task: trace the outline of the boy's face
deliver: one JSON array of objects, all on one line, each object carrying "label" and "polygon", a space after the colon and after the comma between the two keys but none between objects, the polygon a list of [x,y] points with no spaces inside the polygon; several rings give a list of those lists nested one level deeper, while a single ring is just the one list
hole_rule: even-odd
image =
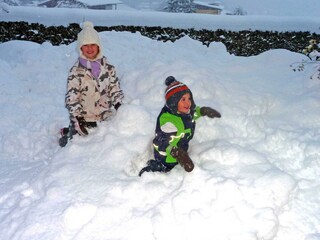
[{"label": "boy's face", "polygon": [[189,93],[185,93],[187,94],[184,94],[178,103],[178,109],[177,107],[178,113],[188,114],[190,113],[191,103],[191,97]]},{"label": "boy's face", "polygon": [[81,46],[81,50],[83,54],[87,59],[91,60],[95,59],[99,52],[99,46],[95,44],[86,44]]}]

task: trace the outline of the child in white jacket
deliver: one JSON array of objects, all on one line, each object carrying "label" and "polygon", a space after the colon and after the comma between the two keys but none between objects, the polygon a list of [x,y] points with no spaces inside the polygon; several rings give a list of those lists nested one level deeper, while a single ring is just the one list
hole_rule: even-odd
[{"label": "child in white jacket", "polygon": [[98,33],[93,27],[92,22],[84,22],[82,30],[78,35],[78,44],[79,58],[71,69],[69,73],[67,84],[67,91],[65,99],[66,108],[69,110],[70,123],[69,127],[61,129],[61,137],[59,141],[59,146],[64,147],[72,136],[76,134],[83,136],[88,134],[87,128],[97,127],[97,122],[105,120],[113,114],[113,108],[117,110],[121,104],[124,96],[120,86],[119,80],[116,75],[115,67],[107,62],[106,58],[102,53],[102,47]]}]

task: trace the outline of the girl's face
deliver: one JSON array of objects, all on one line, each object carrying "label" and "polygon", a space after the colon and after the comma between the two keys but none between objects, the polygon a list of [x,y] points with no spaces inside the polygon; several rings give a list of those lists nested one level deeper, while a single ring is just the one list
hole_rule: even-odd
[{"label": "girl's face", "polygon": [[95,44],[88,44],[81,46],[81,50],[83,54],[87,59],[91,60],[95,59],[99,52],[99,46]]},{"label": "girl's face", "polygon": [[191,103],[191,97],[189,93],[185,93],[187,94],[184,94],[178,103],[178,113],[188,114],[190,113]]}]

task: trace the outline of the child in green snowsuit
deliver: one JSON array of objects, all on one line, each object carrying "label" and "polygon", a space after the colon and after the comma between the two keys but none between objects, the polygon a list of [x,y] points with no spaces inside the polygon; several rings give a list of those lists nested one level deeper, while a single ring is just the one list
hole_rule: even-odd
[{"label": "child in green snowsuit", "polygon": [[171,76],[166,79],[165,83],[167,87],[165,94],[166,104],[162,109],[157,119],[157,123],[155,133],[155,137],[153,141],[154,151],[154,159],[148,161],[147,166],[140,171],[139,176],[140,176],[145,172],[168,172],[179,163],[187,172],[192,172],[194,165],[187,152],[189,146],[189,142],[193,137],[195,129],[195,120],[202,116],[207,116],[211,118],[220,118],[221,114],[217,111],[209,107],[199,107],[195,105],[191,91],[186,85],[176,80],[174,77]]}]

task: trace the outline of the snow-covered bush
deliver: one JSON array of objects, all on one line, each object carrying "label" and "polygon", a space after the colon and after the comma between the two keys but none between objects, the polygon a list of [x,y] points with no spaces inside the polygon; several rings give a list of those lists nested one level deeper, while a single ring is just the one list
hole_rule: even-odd
[{"label": "snow-covered bush", "polygon": [[309,41],[309,45],[302,50],[302,53],[306,55],[310,59],[306,60],[303,60],[302,62],[290,65],[292,66],[294,71],[302,71],[304,70],[306,65],[315,65],[314,68],[315,68],[315,72],[312,74],[311,79],[316,79],[320,80],[320,43],[316,43],[318,42],[314,39],[312,39]]},{"label": "snow-covered bush", "polygon": [[193,0],[169,0],[167,1],[167,5],[165,8],[166,11],[171,12],[179,12],[190,13],[194,12]]},{"label": "snow-covered bush", "polygon": [[310,58],[310,60],[315,61],[320,61],[320,43],[317,43],[315,39],[313,39],[309,41],[309,44],[305,49],[304,48],[302,52]]},{"label": "snow-covered bush", "polygon": [[238,7],[233,11],[233,15],[247,15],[247,12],[240,7]]}]

